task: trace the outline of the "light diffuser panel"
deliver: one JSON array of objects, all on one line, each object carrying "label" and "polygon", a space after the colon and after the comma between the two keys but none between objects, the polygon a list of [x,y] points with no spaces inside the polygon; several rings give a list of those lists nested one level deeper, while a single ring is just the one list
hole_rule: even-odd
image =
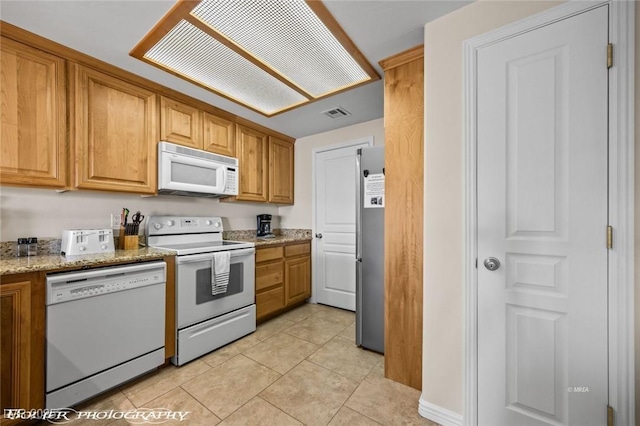
[{"label": "light diffuser panel", "polygon": [[268,116],[274,115],[336,93],[381,78],[319,0],[178,0],[173,7],[137,45],[132,51],[131,55]]},{"label": "light diffuser panel", "polygon": [[202,21],[272,68],[312,96],[317,97],[366,81],[371,78],[346,50],[305,2],[301,0],[240,1],[234,0],[203,0],[190,14]]},{"label": "light diffuser panel", "polygon": [[308,100],[304,97],[252,63],[185,20],[182,20],[145,54],[145,58],[208,87],[223,93],[268,115]]}]

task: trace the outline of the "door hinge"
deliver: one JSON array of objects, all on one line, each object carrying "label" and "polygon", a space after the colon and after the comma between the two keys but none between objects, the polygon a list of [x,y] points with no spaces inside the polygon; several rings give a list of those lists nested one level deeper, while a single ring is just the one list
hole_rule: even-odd
[{"label": "door hinge", "polygon": [[607,68],[611,68],[613,65],[613,44],[611,43],[610,42],[607,46]]},{"label": "door hinge", "polygon": [[607,226],[607,247],[608,249],[612,249],[613,247],[613,229],[611,225]]},{"label": "door hinge", "polygon": [[614,408],[609,405],[607,405],[607,426],[614,426]]}]

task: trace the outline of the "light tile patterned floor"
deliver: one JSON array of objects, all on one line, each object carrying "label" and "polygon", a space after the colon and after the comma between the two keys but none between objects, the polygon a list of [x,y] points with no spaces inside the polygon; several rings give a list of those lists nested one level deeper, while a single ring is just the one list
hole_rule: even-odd
[{"label": "light tile patterned floor", "polygon": [[[306,304],[298,308],[260,325],[256,332],[179,368],[170,365],[83,404],[80,410],[126,410],[136,408],[160,408],[190,412],[185,421],[173,424],[192,425],[266,425],[282,426],[291,425],[417,425],[438,426],[418,415],[418,400],[421,392],[384,378],[384,359],[381,355],[355,347],[355,315],[351,312],[320,305]],[[72,424],[127,426],[127,421],[107,422],[75,420]]]}]

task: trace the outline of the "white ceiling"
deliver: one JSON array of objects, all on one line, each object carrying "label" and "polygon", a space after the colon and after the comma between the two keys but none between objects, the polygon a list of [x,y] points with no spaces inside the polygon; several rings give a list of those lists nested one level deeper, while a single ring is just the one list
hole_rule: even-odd
[{"label": "white ceiling", "polygon": [[[129,52],[138,42],[173,5],[175,0],[50,0],[46,1],[0,0],[0,19],[126,70],[293,137],[297,138],[383,117],[383,84],[380,80],[270,118],[265,117],[129,56]],[[382,77],[378,61],[394,54],[423,43],[423,30],[424,24],[472,2],[452,0],[434,1],[376,0],[324,0],[325,5]],[[351,116],[335,119],[326,116],[321,112],[339,106],[351,112]]]}]

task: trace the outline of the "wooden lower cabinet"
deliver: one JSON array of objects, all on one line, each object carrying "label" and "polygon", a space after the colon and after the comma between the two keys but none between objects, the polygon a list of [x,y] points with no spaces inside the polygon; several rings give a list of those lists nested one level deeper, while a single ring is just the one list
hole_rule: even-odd
[{"label": "wooden lower cabinet", "polygon": [[[45,300],[45,275],[40,273],[30,273],[4,276],[0,278],[0,380],[1,384],[0,393],[1,410],[10,409],[44,409],[44,384]],[[2,417],[0,421],[1,426],[18,423],[18,421]]]},{"label": "wooden lower cabinet", "polygon": [[310,241],[290,243],[274,247],[256,248],[256,302],[257,318],[259,322],[278,314],[302,302],[311,296],[311,258]]},{"label": "wooden lower cabinet", "polygon": [[311,296],[311,268],[310,245],[309,241],[301,244],[293,244],[285,247],[285,288],[286,304],[291,305],[303,301]]}]

